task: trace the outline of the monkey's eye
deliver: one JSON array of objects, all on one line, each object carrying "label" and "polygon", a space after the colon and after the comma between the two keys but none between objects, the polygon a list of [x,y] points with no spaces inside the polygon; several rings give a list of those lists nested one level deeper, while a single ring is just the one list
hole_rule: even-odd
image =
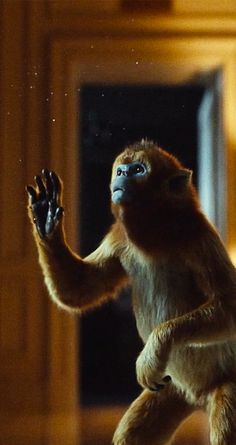
[{"label": "monkey's eye", "polygon": [[142,176],[146,174],[147,170],[145,165],[139,162],[135,162],[131,165],[132,175],[135,176]]},{"label": "monkey's eye", "polygon": [[121,164],[117,167],[116,174],[117,176],[121,176],[122,175],[126,177],[139,176],[145,175],[147,170],[145,165],[139,162],[133,162],[125,164]]},{"label": "monkey's eye", "polygon": [[138,164],[134,166],[133,171],[134,174],[143,174],[145,173],[145,169],[143,165],[142,164]]}]

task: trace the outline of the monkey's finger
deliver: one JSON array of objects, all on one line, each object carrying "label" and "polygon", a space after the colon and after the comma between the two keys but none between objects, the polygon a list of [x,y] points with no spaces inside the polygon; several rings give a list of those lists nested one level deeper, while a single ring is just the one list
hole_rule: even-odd
[{"label": "monkey's finger", "polygon": [[53,185],[52,180],[49,173],[48,169],[43,169],[42,172],[43,177],[44,177],[46,188],[46,192],[48,200],[52,199],[53,195]]},{"label": "monkey's finger", "polygon": [[162,380],[163,382],[168,383],[171,381],[171,377],[169,375],[165,376]]},{"label": "monkey's finger", "polygon": [[50,175],[52,181],[53,187],[53,194],[52,198],[58,202],[59,198],[60,200],[61,188],[61,183],[59,178],[55,172],[51,170]]},{"label": "monkey's finger", "polygon": [[165,388],[165,385],[163,384],[155,384],[154,386],[154,383],[152,387],[150,386],[148,387],[150,391],[159,391]]},{"label": "monkey's finger", "polygon": [[165,385],[161,384],[156,384],[155,387],[156,392],[157,391],[161,390],[165,388]]},{"label": "monkey's finger", "polygon": [[27,187],[26,185],[26,190],[28,194],[30,201],[31,205],[35,203],[37,200],[37,195],[36,191],[32,186],[28,185]]},{"label": "monkey's finger", "polygon": [[39,192],[39,198],[42,199],[46,197],[46,191],[45,186],[43,182],[41,177],[38,175],[36,175],[35,178],[34,178],[38,188]]},{"label": "monkey's finger", "polygon": [[62,207],[58,207],[56,210],[55,215],[55,219],[58,221],[61,219],[64,213],[64,208]]},{"label": "monkey's finger", "polygon": [[165,389],[166,384],[170,382],[171,381],[171,377],[168,375],[166,376],[162,379],[163,384],[161,383],[156,383],[155,385],[155,389],[152,390],[158,391],[163,389],[164,387]]},{"label": "monkey's finger", "polygon": [[65,210],[61,207],[59,208],[57,208],[56,211],[55,215],[53,219],[54,229],[58,226],[59,223],[62,218],[64,211]]}]

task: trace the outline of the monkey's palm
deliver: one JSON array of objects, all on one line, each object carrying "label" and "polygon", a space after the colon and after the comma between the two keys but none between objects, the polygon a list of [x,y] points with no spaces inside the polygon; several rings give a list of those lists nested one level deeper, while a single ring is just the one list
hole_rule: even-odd
[{"label": "monkey's palm", "polygon": [[42,170],[42,176],[36,176],[35,180],[37,187],[27,186],[27,190],[29,197],[33,220],[36,226],[38,232],[41,238],[50,237],[54,231],[58,224],[63,214],[63,209],[60,205],[61,197],[61,185],[60,181],[58,177],[54,172],[50,172],[47,170]]}]

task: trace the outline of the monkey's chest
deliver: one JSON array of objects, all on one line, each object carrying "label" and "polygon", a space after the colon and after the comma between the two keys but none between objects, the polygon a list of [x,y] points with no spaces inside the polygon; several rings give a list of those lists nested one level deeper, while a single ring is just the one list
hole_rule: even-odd
[{"label": "monkey's chest", "polygon": [[132,282],[133,307],[139,333],[144,343],[153,329],[163,322],[181,315],[188,312],[203,303],[203,297],[194,280],[193,275],[189,269],[182,264],[162,262],[155,264],[151,262],[140,262],[133,260],[129,267],[129,272]]}]

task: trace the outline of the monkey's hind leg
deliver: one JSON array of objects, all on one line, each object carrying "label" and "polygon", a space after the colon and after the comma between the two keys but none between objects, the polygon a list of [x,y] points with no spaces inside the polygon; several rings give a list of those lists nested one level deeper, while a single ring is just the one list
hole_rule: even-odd
[{"label": "monkey's hind leg", "polygon": [[179,425],[187,416],[191,414],[194,408],[185,401],[175,390],[174,386],[170,384],[160,391],[156,392],[145,390],[140,395],[131,405],[121,420],[114,435],[113,440],[113,445],[164,445],[171,437]]},{"label": "monkey's hind leg", "polygon": [[208,407],[209,414],[210,428],[210,439],[211,445],[236,445],[236,384],[232,383],[227,383],[218,388],[212,393]]}]

